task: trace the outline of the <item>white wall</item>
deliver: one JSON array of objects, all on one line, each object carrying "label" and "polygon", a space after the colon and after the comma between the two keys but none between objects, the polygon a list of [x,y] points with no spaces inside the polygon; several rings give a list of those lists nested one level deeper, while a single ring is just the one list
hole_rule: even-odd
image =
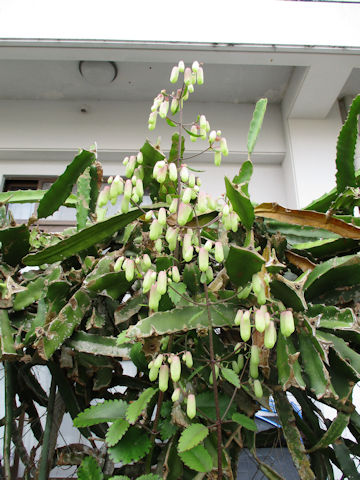
[{"label": "white wall", "polygon": [[335,164],[337,139],[342,123],[338,104],[336,103],[333,107],[328,116],[324,119],[300,119],[292,118],[285,120],[285,130],[287,137],[288,145],[288,149],[285,166],[289,174],[293,172],[296,186],[295,193],[297,206],[304,207],[317,197],[330,190],[335,186],[335,175],[336,169]]}]

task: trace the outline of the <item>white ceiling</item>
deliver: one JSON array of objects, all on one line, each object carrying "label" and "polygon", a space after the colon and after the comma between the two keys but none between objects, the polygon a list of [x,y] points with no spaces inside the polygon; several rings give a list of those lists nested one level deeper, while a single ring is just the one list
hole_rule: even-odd
[{"label": "white ceiling", "polygon": [[[15,60],[1,59],[0,64],[0,100],[104,100],[131,101],[151,100],[162,88],[171,88],[169,77],[172,63],[132,62],[115,62],[118,69],[118,76],[112,83],[104,86],[93,86],[80,75],[79,62],[66,60]],[[282,99],[293,70],[292,66],[238,65],[205,64],[205,87],[196,87],[193,99],[199,102],[253,103],[262,97],[267,97],[270,103],[279,103]],[[174,52],[174,62],[178,60],[178,52]]]}]

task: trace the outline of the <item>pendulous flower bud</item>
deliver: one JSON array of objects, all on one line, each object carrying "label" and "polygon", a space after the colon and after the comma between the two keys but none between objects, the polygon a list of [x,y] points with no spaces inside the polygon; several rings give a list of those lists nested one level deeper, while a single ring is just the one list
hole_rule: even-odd
[{"label": "pendulous flower bud", "polygon": [[186,165],[183,165],[180,170],[180,177],[182,181],[182,182],[187,183],[189,178],[189,171]]},{"label": "pendulous flower bud", "polygon": [[255,312],[255,327],[257,331],[261,333],[264,332],[265,328],[265,312],[261,309],[257,309]]},{"label": "pendulous flower bud", "polygon": [[214,162],[215,166],[219,167],[221,164],[221,158],[222,160],[221,152],[219,151],[215,151],[214,156]]},{"label": "pendulous flower bud", "polygon": [[199,251],[199,267],[200,271],[204,272],[208,269],[209,263],[209,258],[208,251],[203,247],[201,247]]},{"label": "pendulous flower bud", "polygon": [[179,400],[181,391],[179,387],[175,389],[172,395],[171,399],[174,403],[175,402]]},{"label": "pendulous flower bud", "polygon": [[150,113],[148,123],[148,129],[150,130],[154,130],[156,126],[157,112],[158,111],[154,111]]},{"label": "pendulous flower bud", "polygon": [[251,333],[250,316],[250,312],[251,311],[247,310],[243,312],[243,315],[240,321],[240,335],[243,341],[246,342],[250,339]]},{"label": "pendulous flower bud", "polygon": [[205,130],[206,133],[206,129],[207,123],[205,115],[201,115],[200,117],[199,124],[201,130]]},{"label": "pendulous flower bud", "polygon": [[156,281],[155,283],[151,285],[149,299],[149,308],[154,311],[157,311],[161,297],[158,292],[157,290],[157,286]]},{"label": "pendulous flower bud", "polygon": [[243,354],[239,354],[238,356],[237,363],[240,370],[242,370],[244,366],[244,356]]},{"label": "pendulous flower bud", "polygon": [[184,226],[188,221],[192,211],[191,205],[181,202],[179,208],[178,218],[177,221],[180,226]]},{"label": "pendulous flower bud", "polygon": [[171,213],[175,213],[177,210],[178,199],[176,198],[174,198],[171,203],[169,208],[169,212]]},{"label": "pendulous flower bud", "polygon": [[141,263],[142,267],[145,272],[148,271],[151,266],[151,260],[149,255],[148,254],[144,254],[142,258],[142,262]]},{"label": "pendulous flower bud", "polygon": [[254,384],[253,384],[255,396],[258,398],[261,398],[263,395],[263,390],[260,381],[256,379],[255,381],[254,379]]},{"label": "pendulous flower bud", "polygon": [[187,398],[187,414],[188,418],[193,419],[196,415],[196,402],[195,395],[193,394],[189,394]]},{"label": "pendulous flower bud", "polygon": [[191,84],[192,84],[192,70],[188,67],[186,67],[184,73],[184,82],[187,86]]},{"label": "pendulous flower bud", "polygon": [[243,310],[241,310],[239,309],[236,314],[235,318],[234,323],[236,326],[240,326],[242,318],[243,318],[243,312],[244,314]]},{"label": "pendulous flower bud", "polygon": [[190,139],[192,142],[196,142],[198,137],[194,135],[198,135],[198,130],[196,126],[197,125],[192,125],[190,130],[193,135],[189,135],[191,136],[190,137]]},{"label": "pendulous flower bud", "polygon": [[97,203],[98,208],[99,207],[104,207],[108,203],[110,196],[110,188],[111,187],[107,186],[100,192]]},{"label": "pendulous flower bud", "polygon": [[288,337],[289,336],[293,333],[295,329],[294,320],[292,312],[293,311],[287,310],[280,313],[280,330],[284,337]]},{"label": "pendulous flower bud", "polygon": [[165,226],[166,224],[166,212],[165,208],[161,207],[159,210],[158,215],[158,222],[161,226]]},{"label": "pendulous flower bud", "polygon": [[183,259],[185,262],[189,262],[191,261],[193,257],[193,253],[194,249],[192,245],[189,245],[183,244],[182,253]]},{"label": "pendulous flower bud", "polygon": [[163,392],[164,392],[168,389],[169,373],[169,369],[168,365],[164,364],[160,367],[159,376],[159,390]]},{"label": "pendulous flower bud", "polygon": [[149,379],[150,381],[154,381],[156,380],[158,376],[159,370],[160,367],[157,367],[153,364],[150,369],[149,374]]},{"label": "pendulous flower bud", "polygon": [[161,238],[157,238],[159,239],[155,240],[154,244],[155,250],[159,253],[161,253],[163,249],[163,246]]},{"label": "pendulous flower bud", "polygon": [[175,283],[181,282],[180,281],[180,276],[179,272],[178,267],[174,266],[172,268],[172,278]]},{"label": "pendulous flower bud", "polygon": [[125,199],[130,200],[132,193],[132,183],[130,179],[129,179],[125,181],[124,192],[124,198],[127,198]]},{"label": "pendulous flower bud", "polygon": [[251,348],[250,364],[259,365],[260,359],[259,347],[256,345],[252,345]]},{"label": "pendulous flower bud", "polygon": [[212,246],[212,242],[211,240],[207,240],[204,246],[205,249],[209,252],[211,250]]},{"label": "pendulous flower bud", "polygon": [[184,61],[180,60],[178,64],[178,68],[180,73],[183,73],[185,69]]},{"label": "pendulous flower bud", "polygon": [[266,348],[271,349],[273,348],[276,342],[277,336],[275,325],[273,321],[270,321],[268,326],[265,329],[264,340],[264,344]]},{"label": "pendulous flower bud", "polygon": [[142,180],[139,177],[136,181],[136,184],[135,189],[137,196],[138,194],[139,199],[142,199],[144,193],[143,184]]},{"label": "pendulous flower bud", "polygon": [[191,200],[191,196],[192,192],[191,188],[187,187],[183,192],[182,199],[183,203],[188,204],[189,204]]},{"label": "pendulous flower bud", "polygon": [[213,129],[210,133],[208,138],[210,145],[214,143],[216,139],[216,131],[214,130]]},{"label": "pendulous flower bud", "polygon": [[122,257],[119,257],[116,261],[114,265],[114,272],[117,273],[122,270],[121,269],[121,268],[124,261],[124,256],[120,256]]},{"label": "pendulous flower bud", "polygon": [[171,181],[175,182],[177,179],[177,168],[175,163],[173,162],[172,161],[169,165],[169,177]]},{"label": "pendulous flower bud", "polygon": [[167,114],[168,114],[169,106],[169,100],[165,100],[160,106],[159,111],[159,115],[162,119],[166,118]]},{"label": "pendulous flower bud", "polygon": [[194,174],[190,174],[189,177],[188,184],[190,188],[194,188],[195,187],[195,183],[196,179]]},{"label": "pendulous flower bud", "polygon": [[127,258],[126,263],[124,262],[125,277],[128,282],[130,282],[133,280],[135,271],[135,265],[133,260]]},{"label": "pendulous flower bud", "polygon": [[124,214],[128,213],[129,209],[129,199],[127,197],[123,196],[121,203],[121,204],[120,208],[122,213]]},{"label": "pendulous flower bud", "polygon": [[141,151],[139,152],[138,153],[136,159],[138,164],[142,164],[143,162],[143,155]]},{"label": "pendulous flower bud", "polygon": [[149,269],[146,273],[143,280],[143,293],[147,293],[149,291],[155,280],[154,281],[153,273],[155,273],[153,270]]},{"label": "pendulous flower bud", "polygon": [[132,177],[136,164],[136,157],[132,155],[129,160],[128,164],[126,166],[125,174],[127,178],[128,178]]},{"label": "pendulous flower bud", "polygon": [[237,361],[233,360],[235,361],[232,361],[231,366],[232,366],[232,370],[237,374],[239,374],[240,370],[239,366],[238,365]]},{"label": "pendulous flower bud", "polygon": [[173,355],[170,367],[170,372],[171,378],[173,382],[178,382],[181,376],[181,364],[180,359],[177,355]]},{"label": "pendulous flower bud", "polygon": [[165,294],[167,289],[167,276],[166,271],[161,271],[158,273],[157,282],[157,291],[161,296]]},{"label": "pendulous flower bud", "polygon": [[164,357],[163,354],[159,354],[154,360],[153,363],[155,367],[160,368],[163,362]]},{"label": "pendulous flower bud", "polygon": [[215,242],[215,260],[220,263],[223,262],[224,258],[224,255],[222,243],[218,241],[219,242]]},{"label": "pendulous flower bud", "polygon": [[178,99],[174,98],[173,98],[171,102],[171,104],[170,109],[172,114],[175,114],[177,112],[179,105]]},{"label": "pendulous flower bud", "polygon": [[221,151],[224,156],[228,156],[229,152],[228,151],[227,142],[225,137],[222,137],[220,140],[220,147],[219,147]]},{"label": "pendulous flower bud", "polygon": [[163,229],[163,228],[160,224],[156,218],[155,220],[153,220],[150,226],[149,236],[150,240],[155,241],[161,236]]},{"label": "pendulous flower bud", "polygon": [[198,72],[200,66],[198,61],[194,61],[192,65],[192,71],[196,73],[197,72]]},{"label": "pendulous flower bud", "polygon": [[197,203],[197,208],[199,212],[199,213],[203,213],[207,211],[207,197],[205,192],[201,191],[202,192],[199,192]]},{"label": "pendulous flower bud", "polygon": [[177,230],[171,227],[168,227],[166,233],[165,237],[167,242],[168,242],[169,248],[170,251],[174,251],[176,247],[177,240],[177,236],[178,234]]},{"label": "pendulous flower bud", "polygon": [[178,66],[174,66],[172,69],[170,77],[170,83],[176,83],[178,81],[179,73],[179,68]]},{"label": "pendulous flower bud", "polygon": [[249,371],[250,376],[255,379],[257,379],[259,375],[259,372],[258,365],[255,364],[250,362]]},{"label": "pendulous flower bud", "polygon": [[204,81],[203,68],[201,67],[200,66],[197,72],[197,84],[199,85],[203,85]]},{"label": "pendulous flower bud", "polygon": [[186,351],[183,356],[183,361],[184,361],[186,365],[189,369],[193,367],[193,360],[192,355],[190,351]]},{"label": "pendulous flower bud", "polygon": [[[214,366],[216,380],[218,378],[219,374],[219,367],[216,363]],[[213,379],[212,370],[209,377],[209,384],[212,385],[213,385]]]}]

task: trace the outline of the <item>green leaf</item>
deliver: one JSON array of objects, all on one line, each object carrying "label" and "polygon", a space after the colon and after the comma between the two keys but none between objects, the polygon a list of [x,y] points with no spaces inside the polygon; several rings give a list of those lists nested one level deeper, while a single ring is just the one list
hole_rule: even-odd
[{"label": "green leaf", "polygon": [[287,446],[291,454],[294,464],[297,469],[302,480],[315,480],[314,472],[311,469],[309,460],[306,454],[300,433],[295,423],[295,419],[292,407],[287,398],[286,393],[277,391],[274,391],[273,394],[277,411],[287,444]]},{"label": "green leaf", "polygon": [[77,199],[76,208],[77,230],[85,228],[88,216],[90,212],[91,179],[90,172],[90,167],[87,167],[84,172],[78,179],[77,184]]},{"label": "green leaf", "polygon": [[[95,165],[90,165],[90,200],[89,205],[90,213],[95,213],[96,207],[102,179],[102,170],[99,163],[95,161]],[[99,173],[98,171],[98,166],[100,169]]]},{"label": "green leaf", "polygon": [[115,446],[108,449],[109,455],[113,462],[127,464],[134,462],[136,462],[145,456],[149,451],[151,447],[151,443],[149,437],[140,429],[135,427],[131,427],[122,438]]},{"label": "green leaf", "polygon": [[310,273],[304,285],[305,297],[308,301],[320,295],[326,291],[342,286],[346,286],[355,285],[360,283],[360,255],[350,255],[346,256],[333,258],[315,267]]},{"label": "green leaf", "polygon": [[138,480],[161,480],[161,477],[159,475],[153,474],[144,474],[146,475],[141,475],[141,476],[136,479]]},{"label": "green leaf", "polygon": [[0,347],[1,359],[13,358],[17,356],[13,335],[14,335],[13,329],[11,327],[8,315],[8,311],[4,309],[0,309]]},{"label": "green leaf", "polygon": [[121,439],[127,431],[129,429],[130,425],[128,421],[122,418],[118,418],[109,428],[106,434],[106,438],[105,439],[108,446],[111,447],[117,444],[120,439],[121,441]]},{"label": "green leaf", "polygon": [[358,379],[360,379],[360,355],[356,351],[349,347],[345,341],[341,338],[330,333],[321,331],[317,331],[317,335],[318,339],[329,343],[333,347],[337,354],[346,364],[351,369]]},{"label": "green leaf", "polygon": [[129,352],[129,348],[119,347],[117,344],[117,338],[113,337],[107,337],[95,334],[91,334],[80,331],[73,334],[71,338],[67,341],[67,345],[77,351],[98,355],[102,355],[110,357],[116,357],[121,358],[128,357]]},{"label": "green leaf", "polygon": [[95,425],[101,423],[108,422],[112,422],[120,418],[125,418],[125,416],[128,405],[125,401],[121,400],[108,400],[102,403],[99,403],[88,408],[79,414],[77,416],[74,420],[74,427],[85,427]]},{"label": "green leaf", "polygon": [[241,223],[243,224],[245,228],[249,230],[252,226],[254,222],[255,217],[254,208],[247,194],[241,189],[237,190],[231,183],[227,177],[224,177],[226,189],[226,193],[230,201],[235,212],[239,215]]},{"label": "green leaf", "polygon": [[243,162],[239,172],[239,175],[235,176],[232,183],[237,184],[241,184],[248,183],[251,179],[253,171],[253,166],[252,162],[248,160],[248,161]]},{"label": "green leaf", "polygon": [[225,262],[226,271],[232,283],[237,287],[246,285],[252,278],[253,274],[259,272],[265,262],[265,259],[255,251],[244,248],[231,245],[228,256]]},{"label": "green leaf", "polygon": [[3,258],[5,262],[12,266],[16,266],[20,263],[22,258],[28,253],[30,246],[29,242],[30,234],[28,229],[25,224],[18,226],[14,227],[10,227],[6,229],[0,230],[0,237],[1,247]]},{"label": "green leaf", "polygon": [[[202,417],[202,413],[212,420],[216,421],[216,413],[214,401],[214,396],[212,391],[208,391],[196,395],[196,405],[199,410],[198,414]],[[223,416],[228,406],[229,402],[229,397],[224,395],[219,394],[219,404],[220,412],[221,416]],[[226,418],[229,419],[236,410],[236,405],[233,403],[227,413]]]},{"label": "green leaf", "polygon": [[297,358],[299,354],[296,350],[292,342],[291,338],[285,338],[279,330],[276,349],[277,353],[278,382],[282,386],[283,390],[287,390],[289,387],[293,386],[304,389],[306,386],[301,374],[301,368]]},{"label": "green leaf", "polygon": [[299,335],[301,357],[301,361],[308,378],[308,384],[312,391],[316,394],[317,398],[323,397],[327,392],[329,381],[328,375],[321,358],[312,341],[309,334],[302,331]]},{"label": "green leaf", "polygon": [[144,144],[140,150],[143,155],[144,178],[143,180],[144,188],[148,187],[153,180],[152,174],[153,168],[157,161],[164,160],[166,158],[164,154],[157,148],[156,148],[147,140]]},{"label": "green leaf", "polygon": [[160,421],[159,426],[159,430],[161,438],[164,441],[176,434],[177,428],[170,420],[165,419]]},{"label": "green leaf", "polygon": [[282,301],[287,308],[292,308],[296,311],[301,311],[306,309],[307,305],[304,297],[303,286],[303,282],[299,281],[291,281],[282,276],[278,274],[273,277],[270,284],[271,294],[276,298]]},{"label": "green leaf", "polygon": [[20,292],[15,295],[14,304],[14,310],[17,311],[22,310],[26,307],[30,305],[34,302],[38,300],[43,296],[44,292],[45,282],[45,278],[40,277],[35,280],[28,283],[26,289]]},{"label": "green leaf", "polygon": [[317,305],[311,305],[306,313],[307,318],[312,318],[317,328],[338,329],[351,329],[355,325],[356,319],[353,310],[349,308],[340,309],[334,306],[327,306],[319,304]]},{"label": "green leaf", "polygon": [[257,431],[257,427],[255,421],[247,416],[243,414],[237,412],[232,415],[232,420],[247,429],[251,431]]},{"label": "green leaf", "polygon": [[336,458],[339,462],[339,466],[342,472],[348,480],[360,480],[360,475],[349,450],[345,444],[343,440],[340,440],[333,445]]},{"label": "green leaf", "polygon": [[121,475],[118,475],[114,476],[108,479],[111,480],[132,480],[127,476]]},{"label": "green leaf", "polygon": [[[172,137],[172,142],[170,151],[169,156],[169,162],[176,162],[177,159],[179,154],[179,135],[178,133],[174,133]],[[183,156],[184,151],[185,147],[185,140],[183,136],[181,138],[181,145],[180,158],[184,157]]]},{"label": "green leaf", "polygon": [[239,389],[240,387],[240,382],[239,377],[232,369],[221,367],[221,376],[227,381]]},{"label": "green leaf", "polygon": [[279,233],[285,237],[288,243],[292,246],[295,244],[298,246],[298,244],[315,241],[319,241],[319,238],[324,239],[337,239],[340,237],[338,235],[332,232],[322,229],[314,228],[312,227],[295,225],[275,220],[266,219],[264,222],[269,233],[273,235]]},{"label": "green leaf", "polygon": [[83,285],[87,287],[87,289],[93,292],[98,292],[99,294],[106,295],[110,297],[115,300],[125,293],[129,288],[131,284],[126,279],[124,270],[116,273],[114,272],[105,274],[97,277],[90,281],[86,278]]},{"label": "green leaf", "polygon": [[78,480],[103,480],[103,475],[99,466],[94,457],[89,456],[84,458],[77,472],[77,476]]},{"label": "green leaf", "polygon": [[140,395],[138,399],[129,405],[126,414],[126,418],[130,424],[135,424],[135,423],[141,414],[146,408],[148,404],[156,393],[157,393],[158,389],[152,388],[151,387],[144,390]]},{"label": "green leaf", "polygon": [[358,126],[358,117],[360,113],[360,94],[353,101],[346,120],[341,130],[338,138],[336,150],[337,150],[336,163],[337,170],[336,174],[337,192],[339,193],[345,190],[348,186],[352,187],[356,186],[354,163],[355,149],[357,140]]},{"label": "green leaf", "polygon": [[77,478],[80,480],[103,480],[103,475],[99,466],[97,462],[94,457],[88,456],[83,459],[77,471]]},{"label": "green leaf", "polygon": [[[126,336],[132,339],[139,339],[149,337],[155,335],[163,335],[183,331],[187,331],[199,328],[209,328],[209,323],[206,309],[199,306],[186,306],[161,312],[157,312],[148,317],[141,320],[135,325],[129,327]],[[235,311],[230,305],[218,305],[210,308],[211,312],[213,327],[217,327],[232,326],[235,316]]]},{"label": "green leaf", "polygon": [[79,325],[91,303],[89,295],[81,289],[72,296],[67,304],[63,307],[59,313],[50,323],[47,328],[45,336],[40,337],[37,347],[40,355],[45,359],[49,359],[58,348],[63,344],[64,340],[70,337],[77,325]]},{"label": "green leaf", "polygon": [[[41,265],[47,263],[52,263],[63,260],[88,248],[105,240],[122,228],[142,215],[142,210],[134,209],[125,214],[117,215],[106,220],[84,229],[68,238],[35,254],[28,254],[23,260],[25,264],[30,266]],[[147,207],[142,208],[147,210]]]},{"label": "green leaf", "polygon": [[68,166],[65,171],[54,183],[40,201],[37,213],[38,218],[44,218],[51,215],[61,206],[71,193],[72,189],[78,178],[84,171],[88,167],[95,161],[95,154],[84,149],[80,154],[76,156],[72,162]]},{"label": "green leaf", "polygon": [[340,412],[339,411],[337,415],[332,422],[330,426],[320,440],[313,446],[308,451],[309,454],[319,449],[325,448],[329,445],[333,444],[341,435],[349,423],[350,415]]},{"label": "green leaf", "polygon": [[172,120],[167,117],[165,119],[168,125],[172,127],[177,127],[177,124],[172,121]]},{"label": "green leaf", "polygon": [[137,294],[139,295],[134,295],[125,303],[121,303],[114,313],[115,325],[118,325],[131,319],[132,316],[138,313],[143,305],[147,303],[147,296],[143,294]]},{"label": "green leaf", "polygon": [[172,282],[168,290],[168,294],[170,298],[174,305],[177,305],[182,299],[181,295],[185,295],[187,288],[185,284],[181,282],[177,283]]},{"label": "green leaf", "polygon": [[182,433],[179,440],[178,445],[178,452],[181,453],[189,450],[196,446],[201,442],[208,436],[209,432],[208,428],[201,424],[195,423],[187,427]]},{"label": "green leaf", "polygon": [[261,128],[267,105],[267,98],[262,98],[257,101],[253,114],[249,129],[247,143],[247,148],[249,156],[252,153],[256,143],[257,138]]},{"label": "green leaf", "polygon": [[321,258],[325,257],[327,258],[355,250],[358,246],[359,242],[355,240],[343,238],[330,238],[328,239],[319,240],[303,243],[293,244],[292,247],[297,250],[304,250],[309,253],[316,258]]},{"label": "green leaf", "polygon": [[213,463],[212,458],[207,451],[204,446],[198,445],[192,449],[181,453],[179,455],[184,464],[189,467],[189,468],[198,472],[210,472],[213,467]]}]

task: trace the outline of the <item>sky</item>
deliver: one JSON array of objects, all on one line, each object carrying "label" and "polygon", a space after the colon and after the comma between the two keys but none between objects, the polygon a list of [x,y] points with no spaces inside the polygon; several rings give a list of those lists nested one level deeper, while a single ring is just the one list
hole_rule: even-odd
[{"label": "sky", "polygon": [[0,0],[0,39],[74,39],[160,41],[203,42],[267,44],[360,46],[360,36],[358,32],[358,21],[360,13],[360,5],[317,2],[296,2],[276,0],[219,0],[176,2],[161,0],[100,0]]}]

